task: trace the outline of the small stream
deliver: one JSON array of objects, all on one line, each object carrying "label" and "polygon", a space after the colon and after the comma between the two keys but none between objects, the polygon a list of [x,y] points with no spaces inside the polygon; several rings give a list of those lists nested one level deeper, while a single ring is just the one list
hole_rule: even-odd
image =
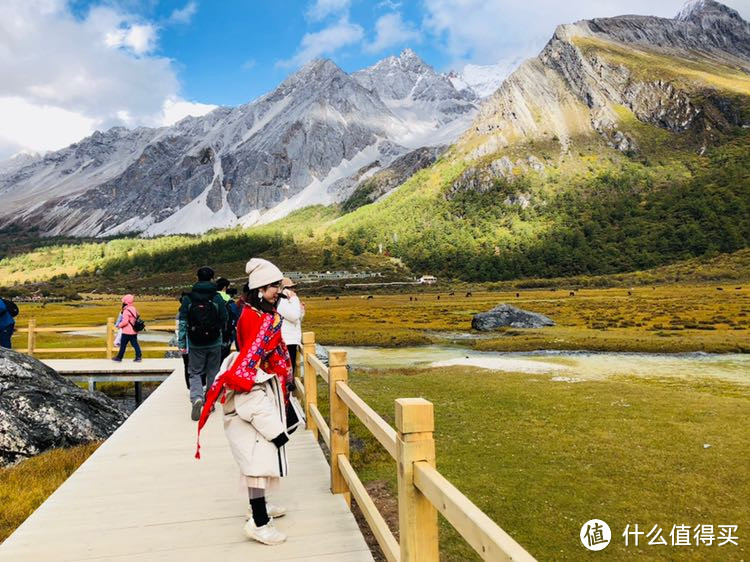
[{"label": "small stream", "polygon": [[552,379],[568,382],[606,378],[615,375],[671,377],[690,377],[694,376],[711,377],[750,385],[750,354],[727,354],[691,353],[669,354],[568,351],[504,352],[485,352],[454,346],[431,345],[399,348],[355,347],[337,347],[347,351],[350,365],[356,368],[381,369],[418,367],[468,366],[506,372],[543,373],[557,375]]}]

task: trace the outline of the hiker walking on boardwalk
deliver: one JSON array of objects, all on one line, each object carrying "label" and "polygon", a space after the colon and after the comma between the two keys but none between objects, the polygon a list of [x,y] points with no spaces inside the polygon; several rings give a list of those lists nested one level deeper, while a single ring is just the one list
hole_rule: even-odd
[{"label": "hiker walking on boardwalk", "polygon": [[282,281],[282,289],[278,303],[277,310],[284,320],[282,324],[282,338],[288,349],[290,355],[293,371],[297,368],[296,359],[298,350],[302,342],[302,319],[305,313],[305,308],[294,290],[296,284],[289,278],[285,277]]},{"label": "hiker walking on boardwalk", "polygon": [[11,341],[15,326],[15,316],[17,316],[19,311],[17,305],[12,301],[8,299],[0,298],[0,347],[11,349],[12,345]]},{"label": "hiker walking on boardwalk", "polygon": [[121,362],[124,356],[128,342],[130,343],[135,352],[135,361],[139,363],[142,359],[142,353],[138,341],[138,332],[142,330],[144,326],[134,305],[134,297],[131,293],[122,297],[122,304],[121,319],[118,326],[122,331],[118,355],[112,361]]},{"label": "hiker walking on boardwalk", "polygon": [[251,515],[243,529],[248,537],[264,544],[278,544],[286,540],[286,535],[275,528],[273,518],[285,515],[286,509],[266,503],[266,494],[287,472],[287,459],[284,445],[289,439],[287,432],[286,407],[288,396],[287,386],[292,382],[291,362],[281,335],[282,317],[275,311],[283,275],[278,268],[266,260],[254,258],[247,263],[246,270],[249,275],[249,303],[243,307],[238,325],[238,338],[241,348],[239,353],[230,355],[224,364],[228,368],[219,375],[207,394],[198,426],[198,433],[206,423],[211,408],[219,396],[223,394],[222,401],[225,433],[232,453],[240,469],[242,480],[248,491]]},{"label": "hiker walking on boardwalk", "polygon": [[228,356],[231,351],[231,347],[235,340],[236,336],[236,324],[239,316],[237,307],[230,294],[230,281],[225,278],[221,277],[216,282],[218,293],[222,298],[226,307],[227,319],[222,331],[222,343],[221,358],[222,362]]},{"label": "hiker walking on boardwalk", "polygon": [[178,315],[179,321],[178,346],[182,354],[189,354],[188,363],[188,372],[190,385],[191,419],[197,422],[204,402],[203,375],[205,379],[206,389],[210,388],[219,369],[221,362],[222,331],[227,319],[227,313],[224,301],[217,291],[216,285],[211,281],[214,277],[214,271],[209,267],[201,267],[197,272],[198,282],[193,285],[190,293],[183,298]]}]

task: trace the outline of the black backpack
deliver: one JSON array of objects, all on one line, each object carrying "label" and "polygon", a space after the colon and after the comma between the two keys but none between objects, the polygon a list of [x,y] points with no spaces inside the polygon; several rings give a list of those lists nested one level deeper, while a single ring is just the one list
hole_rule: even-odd
[{"label": "black backpack", "polygon": [[133,329],[137,332],[143,331],[144,330],[146,326],[144,321],[139,317],[141,316],[137,316],[133,325]]},{"label": "black backpack", "polygon": [[236,336],[236,327],[238,319],[232,307],[233,301],[230,300],[225,303],[227,315],[227,320],[222,331],[223,337],[223,347],[230,347]]},{"label": "black backpack", "polygon": [[18,307],[12,300],[3,298],[2,300],[5,305],[7,312],[12,317],[16,317],[19,313]]},{"label": "black backpack", "polygon": [[190,342],[197,345],[208,345],[213,343],[221,336],[222,328],[217,307],[213,302],[213,294],[208,300],[204,299],[198,299],[192,296],[188,297],[190,302],[187,321],[188,335]]}]

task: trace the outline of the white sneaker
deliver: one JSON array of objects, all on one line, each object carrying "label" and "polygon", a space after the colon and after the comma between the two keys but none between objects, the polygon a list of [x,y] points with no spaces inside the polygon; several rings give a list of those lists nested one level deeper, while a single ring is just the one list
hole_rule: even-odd
[{"label": "white sneaker", "polygon": [[[277,506],[271,503],[266,503],[267,512],[268,516],[272,518],[278,518],[283,516],[287,513],[287,509],[281,506]],[[252,514],[252,509],[248,508],[245,515],[245,519],[253,523]]]},{"label": "white sneaker", "polygon": [[266,525],[256,528],[251,519],[244,525],[243,530],[248,538],[255,540],[263,544],[270,545],[276,545],[285,542],[287,536],[275,528],[272,519]]}]

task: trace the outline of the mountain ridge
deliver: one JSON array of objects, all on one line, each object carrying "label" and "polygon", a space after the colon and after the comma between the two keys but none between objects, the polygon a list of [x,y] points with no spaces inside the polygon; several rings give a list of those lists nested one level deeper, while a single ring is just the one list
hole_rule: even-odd
[{"label": "mountain ridge", "polygon": [[[382,64],[403,67],[401,75],[393,77],[402,85],[412,81],[407,91],[388,95],[385,102],[374,85],[362,85],[378,65],[349,75],[330,60],[312,60],[266,95],[236,108],[220,107],[202,117],[188,117],[170,127],[132,130],[116,129],[96,133],[58,152],[0,168],[0,193],[8,203],[3,212],[14,221],[50,235],[109,236],[132,232],[156,235],[177,232],[197,233],[216,228],[255,224],[307,204],[329,203],[348,195],[334,190],[337,181],[376,161],[384,168],[395,158],[427,144],[451,142],[465,129],[476,110],[475,97],[467,91],[459,93],[445,76],[438,74],[409,49],[387,60]],[[441,86],[435,96],[434,88],[418,89],[421,83]]]}]

